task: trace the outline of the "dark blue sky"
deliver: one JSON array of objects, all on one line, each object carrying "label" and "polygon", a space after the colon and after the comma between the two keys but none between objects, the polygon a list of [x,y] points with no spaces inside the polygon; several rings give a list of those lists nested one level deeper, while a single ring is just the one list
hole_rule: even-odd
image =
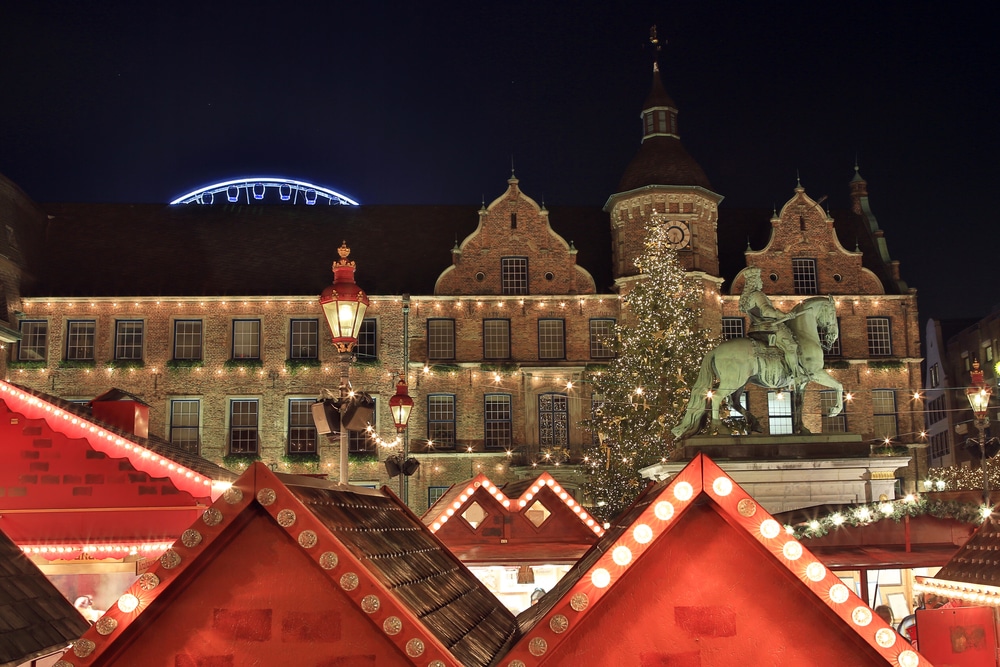
[{"label": "dark blue sky", "polygon": [[549,204],[604,204],[641,138],[638,113],[649,86],[648,26],[656,21],[668,43],[660,58],[666,87],[679,105],[681,137],[730,207],[778,207],[791,196],[797,170],[809,193],[843,207],[856,154],[892,256],[901,261],[903,277],[919,291],[922,318],[982,314],[1000,300],[995,288],[975,297],[962,293],[968,274],[991,270],[995,213],[991,204],[1000,182],[996,79],[1000,56],[981,5],[875,2],[747,3],[695,2],[494,2],[264,3],[251,0],[242,3],[20,2],[5,7],[0,25],[0,170],[38,201],[163,202],[213,181],[254,174],[294,177],[331,187],[365,203],[478,203],[502,193],[512,157],[526,193]]}]

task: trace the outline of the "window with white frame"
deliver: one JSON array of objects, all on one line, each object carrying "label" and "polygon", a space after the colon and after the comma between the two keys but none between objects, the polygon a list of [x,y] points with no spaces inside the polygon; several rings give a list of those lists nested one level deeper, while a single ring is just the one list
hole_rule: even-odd
[{"label": "window with white frame", "polygon": [[483,354],[485,359],[509,359],[511,354],[510,347],[510,321],[506,319],[483,319]]},{"label": "window with white frame", "polygon": [[838,336],[831,345],[830,350],[824,350],[824,357],[838,357],[842,356],[840,328],[840,317],[837,318],[838,332]]},{"label": "window with white frame", "polygon": [[817,272],[816,259],[794,258],[792,264],[793,289],[795,295],[812,295],[818,293]]},{"label": "window with white frame", "polygon": [[867,317],[867,333],[869,353],[870,356],[891,356],[892,352],[890,329],[890,319],[887,317]]},{"label": "window with white frame", "polygon": [[373,436],[373,432],[377,427],[376,421],[378,413],[378,398],[373,396],[372,399],[374,403],[373,408],[372,417],[368,424],[373,430],[369,431],[367,428],[359,430],[348,430],[348,451],[352,453],[362,453],[369,454],[377,452],[377,443]]},{"label": "window with white frame", "polygon": [[428,509],[435,504],[445,493],[450,487],[448,486],[430,486],[428,489]]},{"label": "window with white frame", "polygon": [[370,360],[375,360],[378,358],[377,351],[377,320],[374,318],[365,318],[359,331],[358,335],[358,339],[354,349],[357,359]]},{"label": "window with white frame", "polygon": [[590,335],[589,339],[590,345],[590,356],[594,359],[610,359],[615,357],[614,347],[615,319],[598,318],[590,319]]},{"label": "window with white frame", "polygon": [[288,402],[287,454],[317,454],[317,431],[313,421],[311,409],[316,400],[309,398],[291,398]]},{"label": "window with white frame", "polygon": [[255,319],[233,320],[233,335],[232,360],[260,360],[260,320]]},{"label": "window with white frame", "polygon": [[539,445],[543,447],[567,447],[569,442],[568,398],[566,394],[556,393],[543,393],[538,396]]},{"label": "window with white frame", "polygon": [[234,454],[242,454],[257,455],[259,451],[258,429],[259,423],[259,401],[255,399],[230,399],[229,424],[229,453]]},{"label": "window with white frame", "polygon": [[745,322],[743,317],[722,317],[722,337],[726,340],[745,337]]},{"label": "window with white frame", "polygon": [[486,394],[484,398],[484,416],[485,448],[508,450],[512,447],[512,402],[510,394]]},{"label": "window with white frame", "polygon": [[174,337],[173,360],[202,360],[202,350],[203,330],[202,320],[174,320]]},{"label": "window with white frame", "polygon": [[793,430],[792,405],[792,400],[790,392],[784,391],[768,391],[768,398],[769,433],[772,435],[785,434],[791,434]]},{"label": "window with white frame", "polygon": [[528,257],[503,257],[501,260],[501,282],[502,294],[507,295],[524,295],[528,294]]},{"label": "window with white frame", "polygon": [[564,320],[560,319],[540,319],[538,322],[538,353],[539,359],[565,359],[565,335]]},{"label": "window with white frame", "polygon": [[989,363],[993,362],[994,355],[993,351],[993,347],[992,343],[987,343],[983,345],[982,352],[982,356],[984,363]]},{"label": "window with white frame", "polygon": [[197,454],[199,450],[200,440],[200,399],[171,399],[170,406],[169,439],[174,444],[189,452]]},{"label": "window with white frame", "polygon": [[296,359],[309,360],[318,359],[319,325],[318,319],[292,319],[290,323],[289,340],[290,344],[289,359]]},{"label": "window with white frame", "polygon": [[930,386],[934,388],[938,387],[940,383],[939,372],[939,365],[936,363],[931,366],[929,373],[929,378]]},{"label": "window with white frame", "polygon": [[96,322],[91,320],[72,320],[67,322],[67,336],[66,359],[70,361],[95,361],[95,338]]},{"label": "window with white frame", "polygon": [[820,394],[821,422],[821,429],[823,433],[847,433],[846,415],[844,408],[837,416],[828,416],[831,409],[835,407],[837,403],[837,390],[822,390]]},{"label": "window with white frame", "polygon": [[874,434],[877,438],[890,439],[898,436],[898,418],[896,410],[896,391],[889,389],[877,389],[872,391],[872,402],[874,426]]},{"label": "window with white frame", "polygon": [[456,437],[456,423],[455,396],[450,394],[430,394],[427,399],[427,436],[436,449],[450,449],[455,447]]},{"label": "window with white frame", "polygon": [[144,323],[139,320],[117,320],[115,334],[115,352],[114,356],[116,360],[141,360],[143,356],[143,337]]},{"label": "window with white frame", "polygon": [[45,361],[47,357],[47,332],[48,322],[43,320],[25,320],[20,322],[19,328],[21,337],[18,347],[18,361]]},{"label": "window with white frame", "polygon": [[450,360],[455,358],[455,323],[453,319],[427,319],[427,348],[429,360]]}]

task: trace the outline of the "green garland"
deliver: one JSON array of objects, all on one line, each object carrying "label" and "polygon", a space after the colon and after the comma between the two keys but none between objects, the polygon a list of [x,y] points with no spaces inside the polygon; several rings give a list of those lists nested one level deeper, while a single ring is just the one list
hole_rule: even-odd
[{"label": "green garland", "polygon": [[321,366],[321,360],[314,358],[297,358],[295,359],[285,359],[284,366],[290,375],[296,375],[300,370],[312,368],[316,368]]},{"label": "green garland", "polygon": [[201,359],[171,359],[166,362],[166,368],[172,372],[178,372],[182,370],[190,370],[204,367],[204,361]]},{"label": "green garland", "polygon": [[847,526],[854,527],[869,525],[886,520],[892,520],[898,523],[906,517],[916,517],[926,515],[944,519],[952,519],[965,523],[978,525],[984,521],[983,508],[979,505],[954,501],[942,501],[919,496],[908,496],[907,499],[869,503],[857,506],[802,524],[785,526],[786,532],[800,540],[824,536],[835,529]]},{"label": "green garland", "polygon": [[64,359],[59,361],[58,366],[59,368],[68,369],[91,369],[96,367],[96,362],[93,360],[68,360]]},{"label": "green garland", "polygon": [[258,369],[263,367],[263,361],[260,359],[228,359],[223,363],[223,367],[231,371],[241,369]]}]

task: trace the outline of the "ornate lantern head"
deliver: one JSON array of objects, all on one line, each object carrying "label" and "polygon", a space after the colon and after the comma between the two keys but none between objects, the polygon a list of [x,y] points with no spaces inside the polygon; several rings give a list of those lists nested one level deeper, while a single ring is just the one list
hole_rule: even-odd
[{"label": "ornate lantern head", "polygon": [[338,250],[341,259],[333,263],[334,283],[323,290],[319,300],[332,335],[332,342],[340,353],[350,352],[355,345],[369,302],[367,295],[355,282],[354,277],[356,263],[347,259],[351,251],[344,241]]}]

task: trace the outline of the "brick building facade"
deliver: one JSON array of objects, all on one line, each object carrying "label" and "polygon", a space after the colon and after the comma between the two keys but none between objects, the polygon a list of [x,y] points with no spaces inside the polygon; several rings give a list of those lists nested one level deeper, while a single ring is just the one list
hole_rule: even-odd
[{"label": "brick building facade", "polygon": [[[676,106],[654,73],[652,90],[642,111],[643,143],[603,211],[590,207],[540,207],[512,176],[493,202],[480,208],[435,206],[36,205],[5,179],[0,212],[36,250],[11,277],[3,275],[10,327],[22,340],[10,353],[5,375],[13,381],[69,399],[89,400],[114,385],[141,397],[151,405],[149,430],[238,471],[242,455],[256,455],[280,470],[334,472],[338,446],[313,433],[307,405],[338,382],[337,360],[317,301],[342,238],[351,246],[357,282],[372,298],[350,382],[376,397],[375,432],[387,442],[395,438],[387,403],[407,357],[413,408],[407,443],[422,465],[409,481],[411,506],[420,513],[449,485],[483,472],[495,481],[538,475],[541,451],[560,447],[576,458],[593,437],[578,425],[591,411],[590,388],[580,382],[587,367],[612,358],[602,341],[620,319],[619,294],[634,277],[645,225],[651,219],[671,227],[671,238],[684,266],[704,283],[705,326],[730,337],[746,330],[737,303],[745,267],[761,267],[767,292],[784,311],[809,294],[831,294],[836,298],[842,336],[827,365],[853,397],[844,416],[827,420],[819,412],[826,395],[808,392],[805,423],[814,431],[848,431],[919,447],[921,429],[919,335],[915,292],[902,282],[868,202],[867,185],[858,174],[851,183],[848,210],[827,212],[799,186],[780,212],[725,210],[701,168],[680,143]],[[352,482],[387,484],[377,439],[353,433]],[[785,428],[783,396],[751,391],[750,406],[778,434]],[[579,487],[580,470],[567,464],[550,470],[571,493]],[[853,250],[840,245],[845,237],[857,242]]]}]

